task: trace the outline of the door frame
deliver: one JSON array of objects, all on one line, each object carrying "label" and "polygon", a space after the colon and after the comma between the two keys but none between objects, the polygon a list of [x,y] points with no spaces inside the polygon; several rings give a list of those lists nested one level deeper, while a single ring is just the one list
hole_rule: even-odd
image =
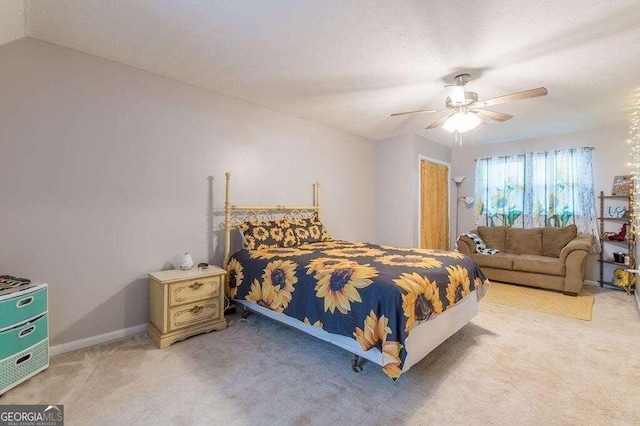
[{"label": "door frame", "polygon": [[445,161],[419,154],[418,156],[417,189],[417,247],[421,249],[421,229],[422,215],[421,202],[422,174],[421,167],[422,161],[427,161],[433,163],[447,166],[448,170],[447,183],[447,198],[448,208],[447,231],[449,238],[449,250],[452,246],[451,235],[451,163]]}]

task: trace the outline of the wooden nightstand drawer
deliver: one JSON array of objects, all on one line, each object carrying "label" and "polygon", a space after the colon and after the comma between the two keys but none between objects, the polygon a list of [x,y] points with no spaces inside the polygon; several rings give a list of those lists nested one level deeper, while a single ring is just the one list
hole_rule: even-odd
[{"label": "wooden nightstand drawer", "polygon": [[209,321],[221,318],[222,316],[222,305],[218,297],[216,298],[184,305],[169,309],[168,316],[169,324],[169,331],[173,331],[185,327],[194,325],[204,321]]},{"label": "wooden nightstand drawer", "polygon": [[171,307],[218,297],[220,291],[221,283],[220,277],[206,277],[177,283],[169,285],[169,306]]}]

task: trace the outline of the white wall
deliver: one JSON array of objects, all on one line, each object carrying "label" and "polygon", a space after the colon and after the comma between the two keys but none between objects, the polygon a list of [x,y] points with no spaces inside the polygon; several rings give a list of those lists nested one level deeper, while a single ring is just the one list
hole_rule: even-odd
[{"label": "white wall", "polygon": [[375,141],[375,224],[376,232],[375,243],[399,246],[413,246],[413,228],[412,224],[414,199],[412,198],[413,178],[413,134],[399,136]]},{"label": "white wall", "polygon": [[451,162],[451,152],[450,148],[414,134],[409,134],[375,141],[376,153],[376,179],[375,183],[376,205],[376,243],[404,247],[419,247],[419,222],[420,208],[418,199],[420,169],[419,160],[420,155],[449,163]]},{"label": "white wall", "polygon": [[[597,196],[601,190],[610,195],[614,176],[619,175],[630,174],[632,170],[630,163],[630,147],[627,143],[629,129],[627,125],[619,125],[610,127],[596,129],[580,132],[526,139],[500,143],[471,146],[454,147],[452,153],[454,174],[468,176],[460,188],[460,194],[473,195],[475,183],[475,164],[474,159],[502,155],[506,155],[587,146],[593,147],[594,187]],[[473,208],[466,209],[461,206],[460,215],[460,232],[465,232],[474,228]],[[595,280],[599,278],[597,255],[591,255],[588,260],[587,269],[587,280]],[[599,204],[596,204],[596,211],[599,211]]]},{"label": "white wall", "polygon": [[0,0],[0,45],[16,40],[25,36],[25,26],[24,7],[23,0]]},{"label": "white wall", "polygon": [[[196,261],[222,261],[222,240],[219,215],[211,222],[211,207],[223,208],[224,172],[232,171],[232,202],[240,204],[311,204],[312,182],[320,180],[323,220],[334,237],[368,242],[374,235],[374,144],[369,140],[251,105],[120,64],[33,39],[26,38],[0,47],[0,271],[50,283],[51,338],[55,345],[148,322],[148,272],[166,268],[179,251],[189,250]],[[214,175],[212,195],[207,178]]]}]

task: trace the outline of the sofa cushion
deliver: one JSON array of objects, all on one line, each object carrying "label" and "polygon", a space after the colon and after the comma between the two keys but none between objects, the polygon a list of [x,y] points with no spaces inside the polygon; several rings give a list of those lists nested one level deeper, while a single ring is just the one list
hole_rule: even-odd
[{"label": "sofa cushion", "polygon": [[488,248],[494,248],[504,252],[505,249],[505,230],[508,228],[504,226],[494,226],[490,227],[484,226],[479,226],[477,229],[479,235],[485,243]]},{"label": "sofa cushion", "polygon": [[542,255],[554,257],[559,257],[562,249],[571,241],[577,237],[577,229],[576,225],[570,225],[564,228],[554,227],[547,227],[543,228],[542,241]]},{"label": "sofa cushion", "polygon": [[487,268],[484,275],[491,281],[517,284],[541,288],[564,291],[565,285],[565,281],[564,277],[548,275],[542,275],[535,273],[516,271],[509,271],[498,269]]},{"label": "sofa cushion", "polygon": [[495,255],[486,255],[474,253],[470,257],[481,267],[495,268],[496,269],[512,270],[513,266],[514,259],[519,256],[507,253],[499,253]]},{"label": "sofa cushion", "polygon": [[513,263],[513,270],[521,272],[531,272],[548,275],[561,276],[565,276],[565,265],[558,258],[526,254],[522,254],[514,258]]},{"label": "sofa cushion", "polygon": [[505,251],[509,253],[520,254],[542,255],[542,228],[526,229],[512,228],[508,228],[506,232]]}]

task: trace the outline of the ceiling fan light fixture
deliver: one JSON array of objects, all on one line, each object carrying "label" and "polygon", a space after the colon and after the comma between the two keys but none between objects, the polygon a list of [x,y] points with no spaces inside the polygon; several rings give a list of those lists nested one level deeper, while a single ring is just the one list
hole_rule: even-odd
[{"label": "ceiling fan light fixture", "polygon": [[448,96],[453,104],[462,105],[466,103],[466,98],[465,94],[464,87],[459,85],[447,85],[445,87]]},{"label": "ceiling fan light fixture", "polygon": [[448,120],[444,123],[443,128],[448,131],[452,133],[456,131],[460,133],[463,133],[473,129],[481,123],[481,119],[474,113],[469,111],[460,111],[451,116]]}]

